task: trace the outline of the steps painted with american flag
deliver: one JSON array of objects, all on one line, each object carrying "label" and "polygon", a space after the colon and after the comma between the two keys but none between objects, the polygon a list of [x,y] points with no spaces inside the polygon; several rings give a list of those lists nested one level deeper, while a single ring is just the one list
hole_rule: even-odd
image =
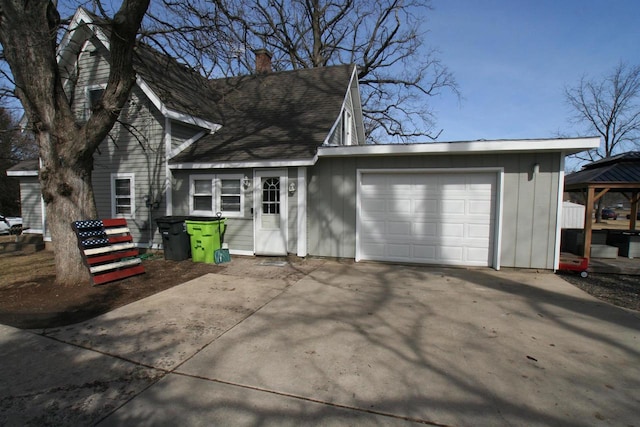
[{"label": "steps painted with american flag", "polygon": [[92,285],[97,285],[144,273],[144,269],[138,256],[139,252],[133,241],[125,218],[113,218],[113,219],[75,221],[72,225],[77,236],[80,249],[91,274]]}]

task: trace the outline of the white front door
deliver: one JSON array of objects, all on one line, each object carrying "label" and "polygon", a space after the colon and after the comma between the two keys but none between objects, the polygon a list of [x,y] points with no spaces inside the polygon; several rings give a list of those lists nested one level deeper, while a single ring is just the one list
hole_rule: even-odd
[{"label": "white front door", "polygon": [[255,189],[254,197],[255,243],[255,254],[260,255],[287,255],[287,249],[287,181],[286,170],[271,170],[267,171],[256,171],[254,179]]}]

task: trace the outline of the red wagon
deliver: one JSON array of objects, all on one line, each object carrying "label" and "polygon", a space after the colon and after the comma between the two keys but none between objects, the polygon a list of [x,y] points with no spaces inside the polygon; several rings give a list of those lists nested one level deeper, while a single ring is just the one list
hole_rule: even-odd
[{"label": "red wagon", "polygon": [[559,266],[559,270],[564,271],[572,271],[579,272],[580,276],[584,278],[588,277],[588,271],[589,259],[571,254],[561,253],[560,257]]}]

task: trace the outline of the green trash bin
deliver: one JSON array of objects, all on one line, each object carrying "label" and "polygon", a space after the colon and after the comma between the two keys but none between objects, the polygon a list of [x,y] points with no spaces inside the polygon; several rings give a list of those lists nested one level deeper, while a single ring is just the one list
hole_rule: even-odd
[{"label": "green trash bin", "polygon": [[220,233],[224,233],[226,227],[225,218],[191,217],[185,221],[186,228],[190,238],[192,261],[204,263],[214,263],[214,252],[220,248]]}]

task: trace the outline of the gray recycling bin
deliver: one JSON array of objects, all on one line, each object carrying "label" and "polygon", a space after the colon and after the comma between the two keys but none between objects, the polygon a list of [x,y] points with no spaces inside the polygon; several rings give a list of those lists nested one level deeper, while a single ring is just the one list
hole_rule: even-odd
[{"label": "gray recycling bin", "polygon": [[169,260],[182,261],[190,258],[190,238],[187,233],[185,224],[186,216],[165,216],[156,219],[159,231],[162,237],[163,248],[164,252],[164,259]]}]

